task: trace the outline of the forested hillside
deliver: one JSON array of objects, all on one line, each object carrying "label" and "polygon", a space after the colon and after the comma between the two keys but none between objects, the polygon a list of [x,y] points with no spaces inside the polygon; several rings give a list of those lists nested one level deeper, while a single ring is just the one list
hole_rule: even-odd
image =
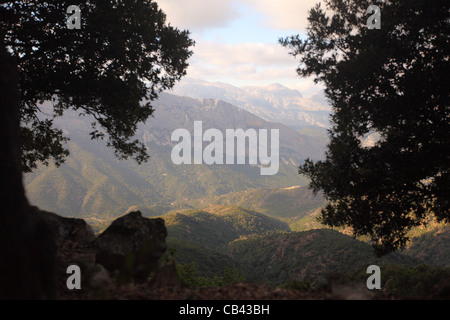
[{"label": "forested hillside", "polygon": [[212,204],[225,205],[235,205],[254,210],[276,218],[294,218],[298,219],[305,216],[310,211],[324,205],[325,201],[321,194],[314,196],[312,192],[307,187],[294,186],[285,188],[251,189],[223,195],[181,202],[180,205],[182,204],[197,208],[202,208]]},{"label": "forested hillside", "polygon": [[[139,165],[133,160],[118,160],[110,149],[101,141],[91,141],[88,136],[92,119],[68,112],[63,119],[57,120],[57,125],[71,137],[68,146],[70,154],[65,163],[58,168],[54,165],[42,166],[25,176],[26,191],[31,203],[44,209],[60,213],[65,216],[111,218],[119,216],[129,208],[137,206],[147,216],[160,215],[173,209],[202,208],[195,204],[197,200],[225,195],[232,193],[236,195],[251,189],[281,189],[293,186],[305,186],[308,180],[297,174],[297,166],[308,155],[319,158],[323,155],[325,143],[315,138],[300,134],[280,124],[270,123],[232,105],[216,100],[199,100],[164,94],[156,103],[155,117],[140,127],[135,135],[144,142],[150,156],[148,162]],[[280,161],[278,173],[272,176],[261,176],[259,165],[205,165],[175,165],[171,159],[171,151],[175,143],[170,140],[172,132],[180,127],[192,131],[193,121],[203,120],[205,129],[210,127],[222,130],[229,128],[241,128],[245,131],[249,128],[276,128],[280,130]],[[295,194],[290,195],[281,191],[256,191],[253,197],[260,193],[266,198],[260,205],[240,201],[231,204],[242,205],[259,210],[272,210],[273,215],[278,215],[271,207],[271,196],[266,193],[273,193],[277,204],[286,203],[287,208],[281,208],[285,214],[290,215],[303,210],[303,203],[307,207],[316,206],[315,202],[306,204],[312,197],[306,192],[301,194],[299,199],[294,199]],[[229,204],[233,201],[220,201],[198,200],[210,203]],[[48,102],[42,106],[42,111],[49,107]],[[281,197],[275,194],[281,192]]]},{"label": "forested hillside", "polygon": [[286,232],[290,230],[287,223],[281,221],[264,215],[258,212],[234,206],[212,206],[201,211],[195,210],[167,214],[162,216],[166,223],[169,238],[172,237],[182,240],[188,241],[205,248],[221,251],[224,246],[237,239],[252,236],[259,236],[275,232]]}]

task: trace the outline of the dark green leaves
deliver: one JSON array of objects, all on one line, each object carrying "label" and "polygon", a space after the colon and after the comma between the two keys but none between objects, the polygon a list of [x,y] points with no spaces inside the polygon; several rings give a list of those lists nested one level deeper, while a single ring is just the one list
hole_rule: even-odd
[{"label": "dark green leaves", "polygon": [[[101,0],[80,4],[81,14],[81,29],[67,29],[67,7],[73,3],[58,0],[44,1],[4,1],[0,6],[0,35],[5,45],[17,60],[20,74],[20,83],[22,122],[29,129],[23,137],[24,149],[29,151],[23,160],[24,170],[29,171],[40,161],[48,161],[51,157],[59,164],[67,152],[62,146],[62,134],[48,124],[36,125],[37,102],[55,99],[54,116],[60,116],[68,109],[79,110],[81,114],[89,114],[95,118],[99,128],[93,128],[92,138],[100,137],[99,130],[108,136],[110,146],[114,147],[117,154],[120,158],[134,157],[139,163],[148,157],[142,143],[131,141],[137,125],[150,117],[153,112],[151,103],[161,91],[171,88],[186,72],[187,62],[192,53],[189,48],[195,44],[189,37],[189,31],[181,31],[167,24],[165,15],[154,1],[146,0],[121,1]],[[45,136],[52,137],[53,146],[42,153],[36,142]]]},{"label": "dark green leaves", "polygon": [[[333,122],[326,160],[315,163],[308,161],[300,168],[300,173],[310,176],[313,191],[323,190],[330,204],[322,211],[322,221],[331,226],[350,226],[356,235],[370,235],[377,254],[381,255],[404,247],[408,239],[406,233],[411,227],[422,224],[430,212],[441,221],[450,222],[449,190],[450,136],[450,101],[448,90],[450,79],[449,50],[450,46],[449,3],[443,0],[423,1],[345,1],[327,1],[328,12],[319,6],[310,11],[307,39],[296,36],[280,40],[281,44],[291,49],[291,53],[300,59],[298,73],[302,76],[314,76],[316,81],[325,83],[325,93],[334,110],[332,117]],[[370,29],[365,25],[368,15],[365,10],[371,3],[381,7],[381,30]],[[374,146],[364,145],[364,139],[372,133],[378,136]]]}]

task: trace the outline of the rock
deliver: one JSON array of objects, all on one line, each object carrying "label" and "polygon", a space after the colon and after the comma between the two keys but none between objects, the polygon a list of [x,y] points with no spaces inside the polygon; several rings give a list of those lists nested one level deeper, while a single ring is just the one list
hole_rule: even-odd
[{"label": "rock", "polygon": [[164,219],[149,219],[142,216],[141,212],[132,212],[115,220],[103,233],[99,235],[95,241],[96,259],[96,263],[103,265],[105,268],[111,272],[115,270],[119,270],[119,280],[126,282],[133,280],[138,283],[142,283],[147,280],[151,272],[156,270],[159,258],[164,254],[167,248],[165,240],[167,234]]},{"label": "rock", "polygon": [[51,224],[57,229],[58,242],[62,244],[68,241],[74,242],[81,246],[90,246],[95,239],[95,235],[92,229],[84,220],[75,218],[69,218],[60,216],[56,214],[36,209],[35,207],[35,214],[39,216],[42,220],[49,224]]},{"label": "rock", "polygon": [[[95,262],[95,253],[92,246],[95,239],[95,235],[90,226],[83,219],[69,218],[63,217],[53,213],[40,210],[33,206],[30,210],[34,220],[39,221],[41,231],[39,232],[41,239],[45,234],[47,238],[51,237],[51,241],[55,243],[55,266],[52,271],[54,275],[56,284],[57,298],[74,298],[71,296],[79,296],[79,292],[68,290],[66,284],[67,276],[67,268],[71,265],[77,265],[81,268],[82,280],[94,266]],[[82,285],[84,289],[84,283]]]},{"label": "rock", "polygon": [[93,250],[92,246],[95,239],[95,235],[91,227],[82,219],[62,217],[56,214],[44,211],[34,208],[35,210],[34,215],[54,230],[56,235],[57,250],[59,261],[59,266],[62,270],[66,270],[69,265],[74,264],[80,265],[80,267],[92,267],[95,263],[95,253]]},{"label": "rock", "polygon": [[96,264],[93,271],[89,281],[89,285],[93,288],[104,288],[111,284],[111,281],[109,273],[102,265]]},{"label": "rock", "polygon": [[180,285],[179,277],[176,271],[176,267],[174,262],[167,264],[162,266],[157,269],[155,274],[152,278],[149,284],[149,288],[168,287],[175,287]]}]

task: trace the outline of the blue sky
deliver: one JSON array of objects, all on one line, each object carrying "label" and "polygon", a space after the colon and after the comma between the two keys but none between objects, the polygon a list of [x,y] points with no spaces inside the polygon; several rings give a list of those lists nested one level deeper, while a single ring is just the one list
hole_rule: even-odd
[{"label": "blue sky", "polygon": [[282,31],[264,24],[264,21],[268,18],[262,13],[257,11],[252,7],[247,4],[235,3],[236,11],[238,15],[236,19],[229,22],[226,26],[209,28],[204,30],[200,38],[204,41],[214,41],[223,42],[231,44],[235,44],[244,42],[265,43],[276,43],[280,37],[287,35],[295,34],[299,33],[299,30],[284,30]]},{"label": "blue sky", "polygon": [[279,38],[297,34],[305,34],[308,11],[318,0],[157,0],[158,4],[167,15],[168,22],[181,29],[188,29],[196,43],[193,55],[189,62],[188,77],[202,80],[223,82],[238,86],[253,85],[266,85],[274,83],[279,83],[294,89],[298,89],[306,96],[321,91],[322,87],[315,85],[311,79],[304,79],[299,77],[296,72],[298,61],[288,54],[288,50],[277,43]]}]

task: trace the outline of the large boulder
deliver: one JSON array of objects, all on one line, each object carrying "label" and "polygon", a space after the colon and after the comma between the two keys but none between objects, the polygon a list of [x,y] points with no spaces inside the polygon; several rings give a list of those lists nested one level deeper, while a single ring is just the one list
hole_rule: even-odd
[{"label": "large boulder", "polygon": [[[63,217],[53,213],[40,210],[35,207],[31,207],[33,217],[49,230],[45,232],[41,231],[41,237],[45,234],[50,237],[55,244],[55,267],[53,271],[56,283],[56,298],[61,299],[71,299],[78,295],[84,294],[90,277],[94,274],[95,268],[95,251],[93,247],[95,239],[95,235],[91,227],[82,219]],[[72,265],[77,265],[81,268],[82,291],[67,289],[66,281],[68,277],[67,268]]]},{"label": "large boulder", "polygon": [[133,281],[140,283],[145,282],[149,277],[151,272],[155,271],[158,266],[158,261],[165,252],[167,248],[166,242],[167,232],[164,219],[151,219],[143,217],[140,211],[132,212],[115,220],[103,233],[99,235],[95,241],[94,247],[96,251],[96,262],[104,267],[111,272],[119,272],[119,279],[124,282]]},{"label": "large boulder", "polygon": [[54,231],[55,239],[57,246],[57,254],[59,262],[59,267],[63,269],[65,276],[65,271],[69,265],[75,264],[83,267],[91,265],[95,263],[95,252],[93,248],[95,237],[95,235],[91,227],[82,219],[63,217],[53,213],[44,211],[34,208],[36,217],[42,221]]},{"label": "large boulder", "polygon": [[53,213],[40,210],[34,207],[35,214],[48,224],[52,224],[57,233],[58,241],[59,244],[62,244],[68,241],[76,243],[81,246],[90,246],[95,239],[95,235],[91,227],[82,219],[63,217]]}]

